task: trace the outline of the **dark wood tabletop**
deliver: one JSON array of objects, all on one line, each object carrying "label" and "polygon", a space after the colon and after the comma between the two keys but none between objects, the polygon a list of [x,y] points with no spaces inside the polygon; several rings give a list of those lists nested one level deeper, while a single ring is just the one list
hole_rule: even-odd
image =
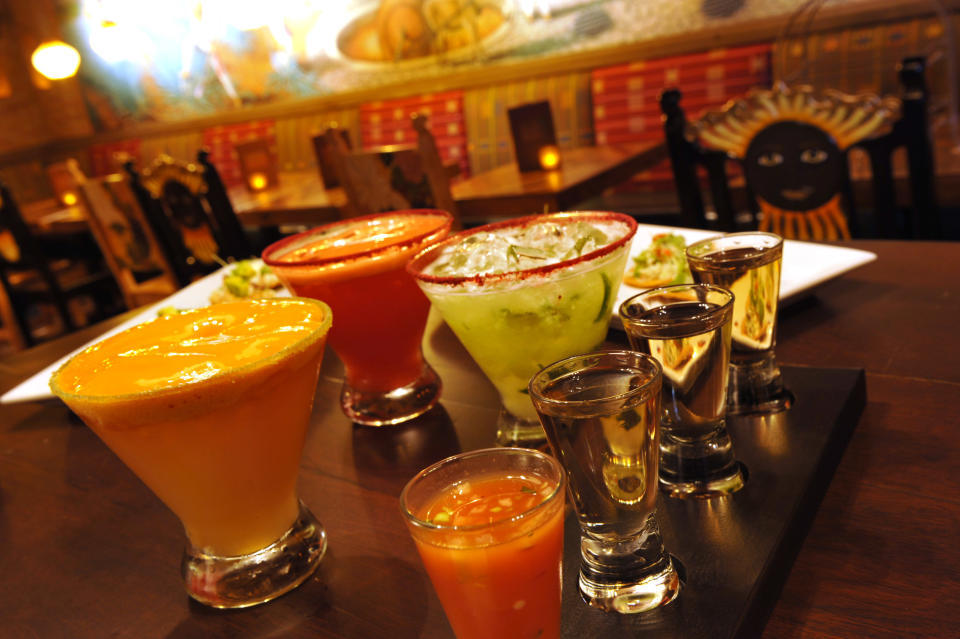
[{"label": "dark wood tabletop", "polygon": [[[396,497],[406,480],[426,465],[450,454],[492,444],[497,410],[497,395],[447,328],[433,319],[424,342],[427,357],[445,382],[441,408],[410,424],[381,429],[354,427],[341,415],[336,399],[342,371],[328,350],[301,469],[300,496],[325,524],[330,546],[317,574],[297,590],[266,605],[244,611],[220,612],[190,602],[183,591],[178,565],[185,537],[176,518],[97,438],[55,401],[0,406],[0,637],[221,637],[450,638],[452,634],[401,518]],[[957,547],[960,514],[960,341],[955,334],[960,308],[960,244],[859,241],[846,244],[878,253],[878,260],[819,287],[782,310],[777,351],[780,362],[791,365],[866,369],[868,402],[762,634],[771,638],[897,637],[953,637],[960,626],[960,552]],[[4,391],[105,329],[99,326],[0,360],[0,391]],[[622,334],[612,329],[609,340],[622,344]]]},{"label": "dark wood tabletop", "polygon": [[605,189],[623,182],[635,174],[655,166],[667,156],[664,142],[651,142],[610,146],[588,146],[561,150],[561,165],[557,170],[547,171],[520,172],[515,162],[502,165],[453,184],[451,188],[462,217],[484,219],[569,210],[589,198],[599,196]]}]

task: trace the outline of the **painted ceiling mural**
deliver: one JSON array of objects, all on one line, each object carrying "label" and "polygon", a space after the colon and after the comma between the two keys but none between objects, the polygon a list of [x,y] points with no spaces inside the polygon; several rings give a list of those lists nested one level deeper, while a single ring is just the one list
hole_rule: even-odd
[{"label": "painted ceiling mural", "polygon": [[618,45],[769,16],[791,14],[802,0],[79,0],[64,33],[82,52],[81,78],[93,120],[99,129],[115,129],[130,123],[186,119],[249,106],[376,87],[441,76],[478,65],[503,64]]}]

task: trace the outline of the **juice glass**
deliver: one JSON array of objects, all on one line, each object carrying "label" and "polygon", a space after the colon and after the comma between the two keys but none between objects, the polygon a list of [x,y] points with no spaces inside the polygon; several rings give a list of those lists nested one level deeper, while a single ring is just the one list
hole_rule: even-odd
[{"label": "juice glass", "polygon": [[430,304],[404,268],[407,261],[418,251],[447,237],[453,217],[440,210],[406,210],[360,217],[324,225],[274,243],[263,252],[263,259],[294,294],[322,300],[329,304],[338,320],[330,332],[330,345],[344,364],[346,376],[339,401],[344,412],[355,423],[379,426],[407,421],[429,410],[439,399],[441,381],[423,359],[421,346]]},{"label": "juice glass", "polygon": [[498,425],[498,443],[505,445],[534,445],[546,439],[526,389],[530,378],[546,364],[571,355],[592,351],[606,339],[611,312],[622,278],[636,223],[630,216],[606,212],[570,212],[520,218],[479,227],[455,235],[416,256],[407,267],[431,301],[500,394],[503,408]]},{"label": "juice glass", "polygon": [[203,603],[222,608],[245,607],[265,602],[297,586],[313,572],[327,548],[323,527],[297,498],[296,482],[331,313],[321,301],[292,298],[227,303],[163,317],[129,329],[88,348],[65,363],[51,378],[50,387],[179,518],[189,539],[181,567],[189,596]]},{"label": "juice glass", "polygon": [[448,458],[423,470],[407,484],[400,496],[401,508],[424,565],[458,639],[555,639],[559,638],[561,599],[561,573],[564,509],[564,473],[555,459],[532,449],[498,448],[468,452]]}]

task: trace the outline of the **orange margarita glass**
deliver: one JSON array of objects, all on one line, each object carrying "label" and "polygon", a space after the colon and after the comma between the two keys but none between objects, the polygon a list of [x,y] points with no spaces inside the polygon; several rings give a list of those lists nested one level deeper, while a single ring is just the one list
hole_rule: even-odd
[{"label": "orange margarita glass", "polygon": [[457,639],[555,639],[559,638],[561,610],[561,571],[563,536],[565,479],[561,466],[554,458],[532,449],[498,448],[470,452],[450,457],[422,471],[408,483],[401,495],[401,508],[424,565]]},{"label": "orange margarita glass", "polygon": [[267,601],[297,586],[316,568],[327,546],[323,527],[297,498],[297,477],[327,333],[333,321],[329,307],[315,299],[287,298],[226,303],[163,317],[141,324],[93,345],[70,359],[51,377],[51,388],[181,520],[189,541],[182,566],[188,594],[199,601],[218,607],[243,607]]},{"label": "orange margarita glass", "polygon": [[423,360],[421,346],[430,304],[413,279],[405,270],[406,263],[413,255],[447,236],[453,219],[447,212],[436,210],[405,210],[365,216],[328,224],[282,240],[268,247],[263,253],[263,259],[294,294],[322,300],[329,304],[338,320],[330,334],[330,345],[344,364],[346,378],[341,393],[341,405],[345,414],[354,422],[369,425],[395,424],[411,419],[429,410],[438,401],[441,385],[438,376]]}]

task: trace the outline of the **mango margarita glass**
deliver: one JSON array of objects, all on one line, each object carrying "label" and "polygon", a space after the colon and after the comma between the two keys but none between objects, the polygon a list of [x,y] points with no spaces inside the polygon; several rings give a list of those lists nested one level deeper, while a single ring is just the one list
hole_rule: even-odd
[{"label": "mango margarita glass", "polygon": [[449,213],[437,210],[407,210],[364,216],[324,225],[274,243],[264,251],[262,257],[287,287],[297,295],[323,300],[330,305],[338,320],[330,334],[330,344],[344,365],[346,378],[341,393],[341,408],[352,421],[368,425],[387,425],[409,420],[429,410],[439,398],[440,380],[422,357],[421,346],[430,304],[404,268],[407,261],[420,250],[446,237],[453,221]]},{"label": "mango margarita glass", "polygon": [[326,337],[332,321],[329,307],[315,300],[289,298],[225,303],[162,317],[129,329],[92,346],[70,359],[51,377],[51,388],[181,520],[189,541],[183,564],[188,593],[199,601],[219,607],[241,607],[261,603],[295,587],[315,569],[326,547],[324,530],[297,498],[296,482]]},{"label": "mango margarita glass", "polygon": [[520,218],[492,224],[461,232],[417,255],[407,267],[451,329],[497,389],[504,404],[497,430],[499,444],[532,444],[546,439],[527,391],[528,380],[543,367],[564,357],[593,351],[605,340],[612,310],[623,275],[636,223],[629,215],[604,212],[570,212]]}]

